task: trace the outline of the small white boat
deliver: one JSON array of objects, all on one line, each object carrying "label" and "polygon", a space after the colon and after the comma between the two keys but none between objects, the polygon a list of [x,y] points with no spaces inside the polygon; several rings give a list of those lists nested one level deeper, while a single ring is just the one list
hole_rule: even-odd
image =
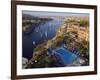
[{"label": "small white boat", "polygon": [[45,34],[45,35],[47,39],[47,35],[48,35],[46,31]]},{"label": "small white boat", "polygon": [[36,29],[36,32],[38,32],[38,29]]},{"label": "small white boat", "polygon": [[36,30],[36,32],[39,32],[39,28],[40,30],[39,26]]},{"label": "small white boat", "polygon": [[35,43],[37,42],[33,41],[33,45],[37,44]]}]

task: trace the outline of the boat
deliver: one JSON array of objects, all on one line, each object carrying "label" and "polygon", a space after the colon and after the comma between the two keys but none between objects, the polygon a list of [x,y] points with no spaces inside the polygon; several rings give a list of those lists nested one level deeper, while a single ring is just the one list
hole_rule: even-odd
[{"label": "boat", "polygon": [[45,35],[47,39],[47,35],[48,35],[46,30]]},{"label": "boat", "polygon": [[36,45],[36,43],[37,42],[33,41],[33,45]]}]

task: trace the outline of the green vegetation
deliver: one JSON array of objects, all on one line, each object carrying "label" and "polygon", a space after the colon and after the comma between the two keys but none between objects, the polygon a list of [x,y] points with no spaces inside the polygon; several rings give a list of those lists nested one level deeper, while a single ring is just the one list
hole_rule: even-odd
[{"label": "green vegetation", "polygon": [[79,24],[80,22],[80,26],[89,27],[89,20],[80,20]]}]

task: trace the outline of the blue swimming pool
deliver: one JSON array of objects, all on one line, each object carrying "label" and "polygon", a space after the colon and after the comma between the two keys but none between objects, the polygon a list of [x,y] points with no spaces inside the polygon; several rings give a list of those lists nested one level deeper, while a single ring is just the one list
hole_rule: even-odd
[{"label": "blue swimming pool", "polygon": [[56,50],[57,53],[55,54],[58,54],[61,58],[62,59],[64,64],[67,65],[67,64],[71,64],[73,61],[74,60],[78,57],[77,55],[62,47]]}]

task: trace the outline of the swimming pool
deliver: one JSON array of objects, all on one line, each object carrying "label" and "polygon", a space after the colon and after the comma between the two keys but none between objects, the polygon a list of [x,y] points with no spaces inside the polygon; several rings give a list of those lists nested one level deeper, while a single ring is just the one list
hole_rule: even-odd
[{"label": "swimming pool", "polygon": [[63,61],[63,62],[65,65],[70,64],[78,57],[75,53],[73,53],[66,49],[62,47],[58,48],[56,51],[57,53],[55,54],[58,54],[61,58]]}]

